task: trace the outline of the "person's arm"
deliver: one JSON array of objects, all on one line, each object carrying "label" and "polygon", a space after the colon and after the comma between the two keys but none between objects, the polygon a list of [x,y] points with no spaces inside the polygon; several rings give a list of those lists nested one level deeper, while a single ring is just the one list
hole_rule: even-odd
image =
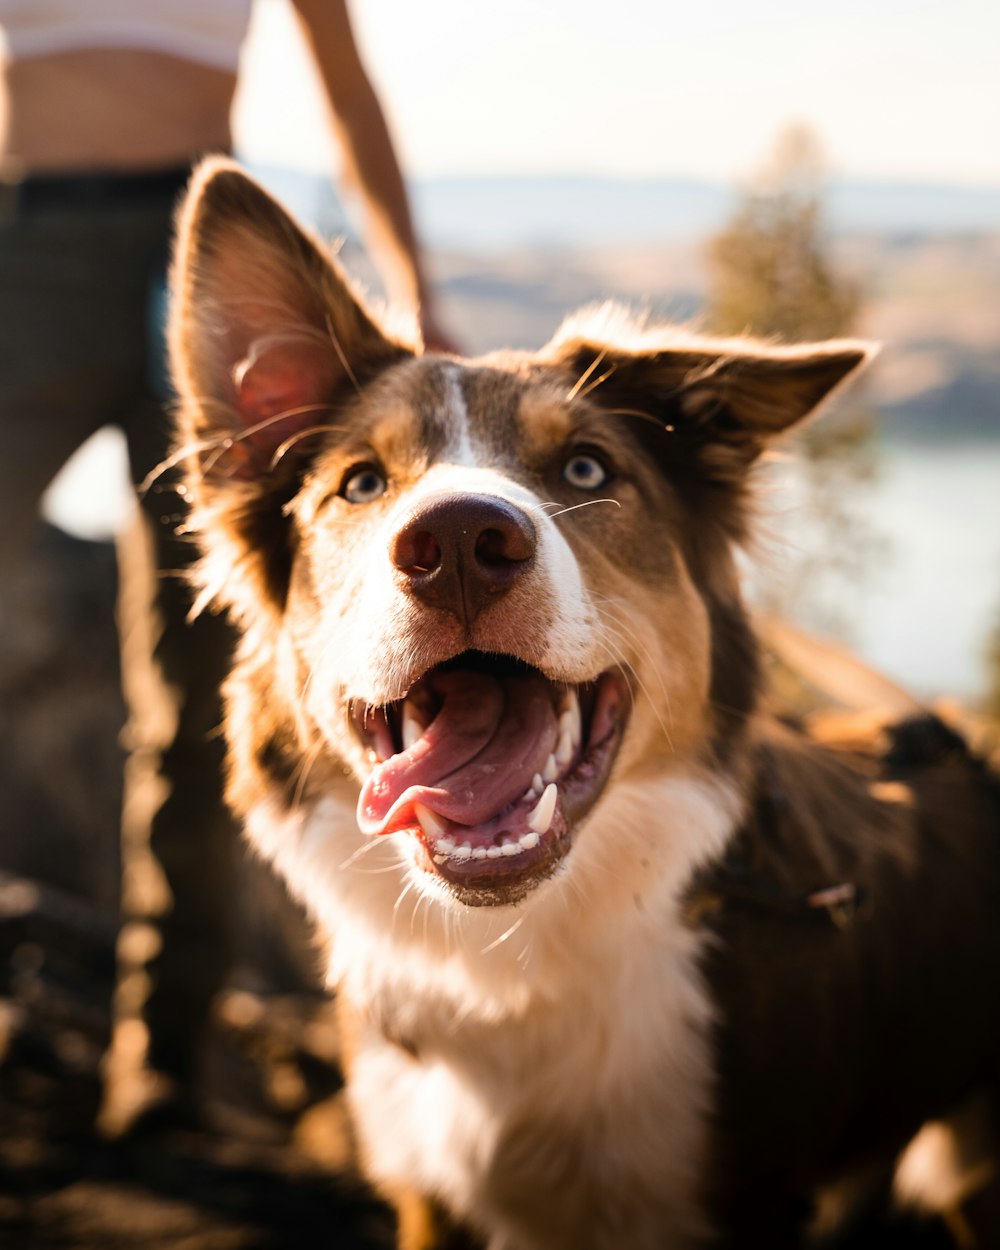
[{"label": "person's arm", "polygon": [[404,183],[380,102],[371,84],[355,43],[346,0],[291,0],[318,67],[331,108],[331,120],[340,141],[344,160],[342,175],[347,186],[360,195],[365,209],[366,238],[391,296],[417,310],[427,348],[454,351],[454,344],[437,323],[433,297],[423,269]]}]

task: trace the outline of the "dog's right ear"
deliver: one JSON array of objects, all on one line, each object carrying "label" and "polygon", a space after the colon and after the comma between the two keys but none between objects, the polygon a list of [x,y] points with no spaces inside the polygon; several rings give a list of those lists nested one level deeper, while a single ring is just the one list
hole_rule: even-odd
[{"label": "dog's right ear", "polygon": [[307,430],[330,423],[330,408],[344,391],[360,387],[374,372],[407,354],[409,349],[385,335],[354,295],[339,265],[256,183],[231,162],[216,157],[203,163],[194,175],[178,221],[178,238],[172,273],[169,339],[173,380],[180,396],[181,443],[193,449],[189,464],[195,476],[219,487],[227,481],[252,479],[267,471],[277,453]]},{"label": "dog's right ear", "polygon": [[197,534],[203,557],[195,574],[203,589],[198,604],[214,601],[247,622],[283,610],[291,561],[285,505],[294,494],[323,432],[337,423],[337,414],[376,373],[412,350],[383,333],[352,292],[339,266],[266,192],[231,162],[212,158],[197,169],[178,219],[178,238],[171,278],[170,346],[172,375],[178,394],[178,444],[192,506],[187,528]]}]

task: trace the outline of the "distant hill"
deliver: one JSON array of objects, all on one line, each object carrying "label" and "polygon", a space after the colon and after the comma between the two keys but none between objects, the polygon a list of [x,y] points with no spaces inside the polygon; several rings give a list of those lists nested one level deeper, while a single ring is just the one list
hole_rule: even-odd
[{"label": "distant hill", "polygon": [[[473,353],[500,346],[533,347],[547,340],[568,310],[613,297],[671,320],[696,321],[703,306],[707,276],[703,244],[724,223],[738,192],[715,184],[676,180],[642,182],[562,177],[437,179],[414,183],[415,209],[450,324],[461,327],[463,345]],[[864,292],[861,333],[883,343],[883,353],[870,375],[869,396],[885,436],[904,443],[981,442],[1000,438],[1000,189],[846,182],[831,184],[825,205],[837,260],[857,278]],[[377,277],[361,256],[348,221],[327,179],[285,171],[263,170],[259,174],[290,207],[329,236],[347,235],[346,264],[367,283],[377,287]]]},{"label": "distant hill", "polygon": [[[731,211],[740,189],[711,183],[678,180],[634,181],[561,176],[546,178],[417,180],[413,188],[416,211],[428,242],[435,247],[501,249],[513,246],[561,243],[565,245],[655,243],[705,235],[719,229]],[[827,219],[833,232],[874,231],[906,235],[990,230],[1000,226],[1000,187],[985,188],[845,182],[831,183],[826,201]]]},{"label": "distant hill", "polygon": [[[422,235],[430,247],[453,250],[502,251],[521,246],[655,244],[703,236],[719,228],[732,208],[740,189],[722,184],[679,179],[629,180],[563,175],[545,177],[451,178],[415,179],[410,186]],[[827,200],[827,219],[834,233],[861,231],[905,236],[990,231],[1000,227],[1000,186],[986,187],[835,181],[830,184]],[[335,235],[345,232],[348,221],[327,180],[315,175],[262,167],[256,171],[291,206]]]}]

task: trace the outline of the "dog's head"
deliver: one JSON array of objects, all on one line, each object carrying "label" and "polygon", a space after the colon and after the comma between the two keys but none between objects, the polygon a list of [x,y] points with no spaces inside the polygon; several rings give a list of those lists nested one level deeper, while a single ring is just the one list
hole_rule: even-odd
[{"label": "dog's head", "polygon": [[421,353],[381,328],[352,293],[340,269],[266,194],[231,165],[214,161],[197,174],[182,216],[174,280],[172,348],[204,587],[239,619],[246,633],[241,694],[233,697],[229,729],[237,765],[236,801],[246,807],[269,786],[284,787],[289,807],[343,786],[347,770],[359,795],[353,838],[393,839],[401,868],[433,895],[472,904],[517,902],[568,861],[612,773],[622,780],[707,767],[734,752],[754,701],[757,668],[730,553],[747,526],[747,472],[769,440],[805,416],[864,359],[866,348],[854,342],[784,349],[638,328],[615,310],[571,322],[538,354],[499,354],[472,362]]}]

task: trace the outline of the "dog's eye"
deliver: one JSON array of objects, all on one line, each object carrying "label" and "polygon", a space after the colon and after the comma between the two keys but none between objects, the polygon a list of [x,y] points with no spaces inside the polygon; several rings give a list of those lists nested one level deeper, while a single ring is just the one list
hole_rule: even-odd
[{"label": "dog's eye", "polygon": [[609,475],[605,466],[595,456],[588,454],[575,454],[567,461],[563,469],[563,478],[569,485],[582,490],[597,490],[607,482]]},{"label": "dog's eye", "polygon": [[387,488],[386,478],[377,470],[369,465],[355,471],[346,478],[340,494],[349,502],[355,504],[365,504],[373,502],[383,495]]}]

